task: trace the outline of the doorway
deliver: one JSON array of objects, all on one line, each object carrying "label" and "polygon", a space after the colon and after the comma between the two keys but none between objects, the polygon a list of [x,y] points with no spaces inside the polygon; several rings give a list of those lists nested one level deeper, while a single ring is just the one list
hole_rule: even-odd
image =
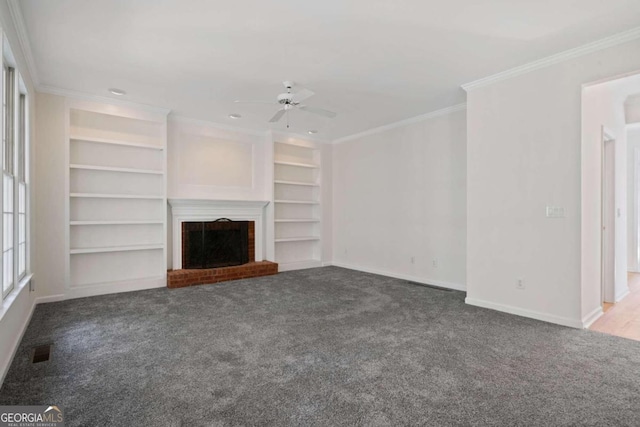
[{"label": "doorway", "polygon": [[601,269],[602,273],[601,284],[601,301],[605,310],[609,308],[611,304],[615,303],[615,219],[616,215],[615,200],[615,136],[603,126],[602,131],[602,214],[602,229]]}]

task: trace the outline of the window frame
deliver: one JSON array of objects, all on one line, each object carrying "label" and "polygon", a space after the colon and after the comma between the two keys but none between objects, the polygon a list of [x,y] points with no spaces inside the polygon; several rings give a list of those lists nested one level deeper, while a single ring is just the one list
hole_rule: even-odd
[{"label": "window frame", "polygon": [[[29,195],[28,175],[29,145],[28,133],[29,117],[28,113],[29,103],[29,99],[26,87],[19,73],[18,72],[17,80],[16,128],[16,144],[14,144],[16,155],[16,174],[14,178],[14,193],[15,197],[14,204],[14,222],[15,226],[14,239],[14,246],[16,273],[16,279],[18,283],[26,276],[29,269]],[[20,267],[21,245],[24,244],[24,269],[21,271]],[[20,230],[20,222],[21,216],[24,216],[24,230]],[[24,200],[20,200],[22,184],[24,187]],[[21,241],[22,232],[24,235],[24,242]],[[24,212],[21,211],[24,205]]]},{"label": "window frame", "polygon": [[[15,239],[15,196],[14,192],[15,182],[13,175],[15,167],[15,91],[16,74],[15,69],[3,54],[2,91],[2,104],[3,108],[2,115],[3,129],[2,146],[2,201],[1,205],[2,219],[2,294],[4,299],[14,290],[16,284],[14,243]],[[6,218],[10,218],[10,232],[5,225]],[[11,190],[10,201],[5,193],[9,187]],[[10,242],[7,238],[7,233],[11,233]],[[7,210],[6,205],[10,203],[11,207]],[[9,259],[11,265],[6,265]]]},{"label": "window frame", "polygon": [[[15,292],[21,289],[31,276],[30,243],[30,187],[29,183],[30,165],[30,95],[18,68],[5,34],[0,31],[2,53],[0,57],[3,67],[3,74],[0,86],[3,110],[0,116],[2,136],[0,151],[0,162],[2,166],[2,185],[0,185],[0,210],[2,214],[2,227],[0,227],[0,242],[2,242],[2,255],[0,259],[1,284],[0,289],[0,306]],[[11,215],[11,242],[4,242],[7,235],[4,224],[6,215]],[[10,266],[5,261],[5,252],[11,251]],[[10,284],[5,288],[5,278],[11,277]],[[10,195],[11,201],[4,200]],[[11,208],[6,207],[10,202]],[[13,194],[6,194],[7,190]],[[5,244],[9,245],[5,251]]]}]

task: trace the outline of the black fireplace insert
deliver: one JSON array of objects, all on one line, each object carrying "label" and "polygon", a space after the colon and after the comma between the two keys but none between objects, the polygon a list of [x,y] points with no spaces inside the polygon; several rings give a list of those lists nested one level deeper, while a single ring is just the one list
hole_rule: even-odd
[{"label": "black fireplace insert", "polygon": [[249,226],[249,221],[234,221],[224,218],[215,221],[205,222],[182,222],[182,269],[199,269],[241,265],[249,262],[248,236]]}]

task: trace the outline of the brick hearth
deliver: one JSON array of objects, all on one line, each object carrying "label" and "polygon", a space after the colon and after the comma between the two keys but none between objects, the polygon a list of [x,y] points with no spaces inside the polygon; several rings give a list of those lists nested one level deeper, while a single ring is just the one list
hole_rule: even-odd
[{"label": "brick hearth", "polygon": [[178,288],[204,284],[209,284],[221,282],[263,276],[278,274],[278,264],[268,261],[261,261],[257,262],[253,261],[243,265],[226,267],[209,269],[192,269],[172,270],[168,272],[167,288]]}]

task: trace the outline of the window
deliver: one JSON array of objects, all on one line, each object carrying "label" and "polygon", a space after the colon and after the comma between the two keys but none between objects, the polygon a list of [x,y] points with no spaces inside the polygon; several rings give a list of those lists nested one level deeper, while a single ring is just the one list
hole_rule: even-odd
[{"label": "window", "polygon": [[28,97],[24,83],[15,67],[13,57],[4,38],[2,59],[3,65],[1,85],[2,93],[2,110],[1,119],[2,141],[1,156],[2,172],[1,197],[2,227],[0,228],[2,247],[2,256],[0,257],[2,298],[6,297],[26,275],[29,267],[28,252],[28,164],[29,160],[28,155]]},{"label": "window", "polygon": [[3,172],[3,186],[2,209],[3,214],[2,225],[3,243],[2,247],[3,253],[2,259],[3,275],[2,283],[3,287],[3,296],[7,295],[14,287],[14,277],[13,270],[14,262],[13,258],[14,218],[13,174],[14,170],[14,113],[15,73],[13,68],[3,64],[3,154],[2,158]]},{"label": "window", "polygon": [[18,137],[17,156],[18,202],[17,210],[18,218],[18,234],[17,238],[18,256],[18,278],[20,279],[24,277],[26,273],[27,245],[27,215],[26,204],[27,188],[26,153],[27,149],[26,144],[26,136],[27,98],[25,93],[20,93],[18,100]]}]

